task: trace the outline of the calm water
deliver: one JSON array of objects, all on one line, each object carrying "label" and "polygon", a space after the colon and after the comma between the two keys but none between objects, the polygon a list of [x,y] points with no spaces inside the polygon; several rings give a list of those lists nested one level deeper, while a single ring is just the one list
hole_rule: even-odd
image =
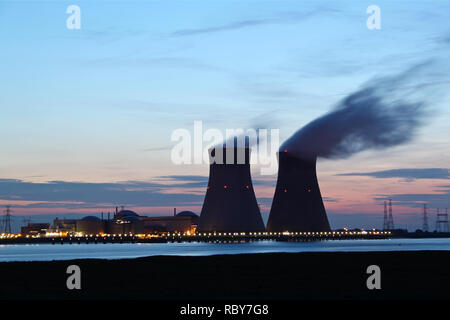
[{"label": "calm water", "polygon": [[441,250],[450,251],[450,238],[442,239],[398,239],[376,240],[335,240],[311,242],[287,242],[261,241],[249,243],[224,244],[218,243],[157,243],[135,244],[63,244],[34,244],[0,245],[0,262],[9,261],[37,261],[64,260],[86,258],[118,259],[162,255],[195,256],[202,256],[224,254],[260,253],[279,252],[358,252],[412,250]]}]

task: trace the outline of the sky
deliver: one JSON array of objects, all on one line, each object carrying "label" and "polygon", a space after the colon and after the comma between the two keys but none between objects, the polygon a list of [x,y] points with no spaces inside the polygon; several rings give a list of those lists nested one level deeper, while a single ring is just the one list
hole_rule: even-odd
[{"label": "sky", "polygon": [[[450,50],[449,2],[443,1],[307,1],[0,1],[0,106],[2,122],[0,129],[0,206],[11,205],[17,226],[28,216],[35,222],[55,217],[106,213],[121,205],[144,215],[171,215],[174,209],[200,212],[206,188],[209,168],[207,164],[176,165],[171,161],[172,133],[179,128],[193,131],[194,121],[202,121],[204,128],[250,128],[261,125],[269,129],[279,129],[281,143],[304,125],[329,111],[344,98],[372,79],[399,73],[425,61],[440,61],[436,70],[444,74],[440,87],[447,91],[450,78],[445,60]],[[332,228],[351,227],[378,228],[382,226],[384,200],[393,198],[395,226],[414,230],[422,226],[422,205],[428,203],[431,225],[434,229],[436,209],[450,207],[450,96],[443,94],[431,104],[423,124],[411,141],[391,148],[364,151],[343,159],[319,159],[317,175]],[[269,213],[277,175],[260,175],[258,165],[252,168],[255,191],[265,222]],[[369,16],[365,11],[370,4],[379,6],[381,14],[381,30],[369,30],[365,24]],[[81,8],[81,29],[68,29],[66,9],[72,4]]]}]

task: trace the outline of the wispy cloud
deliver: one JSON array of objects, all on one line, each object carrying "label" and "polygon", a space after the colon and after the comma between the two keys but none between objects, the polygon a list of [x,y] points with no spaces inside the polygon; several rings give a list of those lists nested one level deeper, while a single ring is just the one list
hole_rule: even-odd
[{"label": "wispy cloud", "polygon": [[297,12],[270,17],[263,18],[247,19],[242,20],[228,23],[228,24],[204,27],[178,30],[172,33],[173,37],[189,36],[201,34],[215,33],[220,32],[229,31],[258,26],[272,24],[290,23],[294,23],[301,22],[313,16],[318,14],[331,13],[338,12],[334,9],[324,8],[319,8],[321,9],[316,9],[305,12]]},{"label": "wispy cloud", "polygon": [[267,24],[274,23],[277,19],[260,19],[258,20],[249,20],[239,21],[224,25],[218,26],[207,27],[194,29],[187,29],[176,31],[171,35],[175,36],[185,36],[201,34],[219,32],[223,31],[240,29],[252,26],[262,25]]},{"label": "wispy cloud", "polygon": [[389,195],[378,195],[373,199],[379,202],[384,201],[390,199],[397,205],[405,206],[414,208],[421,207],[425,202],[431,208],[445,208],[450,207],[450,186],[443,186],[438,190],[430,190],[430,193],[409,193]]},{"label": "wispy cloud", "polygon": [[208,181],[208,177],[207,176],[193,175],[168,175],[166,176],[162,176],[158,177],[166,180],[181,181],[191,181],[202,182],[206,182]]},{"label": "wispy cloud", "polygon": [[0,200],[3,202],[11,201],[13,203],[17,203],[16,207],[33,208],[42,207],[55,208],[53,207],[70,208],[102,208],[109,206],[119,205],[136,206],[179,206],[197,204],[201,204],[204,195],[193,194],[189,191],[194,187],[199,187],[199,183],[188,180],[182,183],[180,182],[169,187],[176,187],[176,192],[171,193],[165,192],[169,185],[164,183],[156,182],[133,181],[110,183],[69,182],[59,181],[52,181],[45,183],[36,183],[19,180],[5,179],[0,179]]},{"label": "wispy cloud", "polygon": [[338,174],[338,176],[367,176],[377,178],[394,178],[417,179],[450,179],[450,170],[443,168],[414,168],[408,169],[396,169],[379,171],[369,172],[358,172]]},{"label": "wispy cloud", "polygon": [[[74,210],[81,209],[107,208],[122,205],[132,207],[163,207],[201,206],[208,181],[208,176],[192,175],[169,175],[154,178],[153,181],[130,181],[105,183],[53,181],[45,182],[31,182],[15,179],[0,179],[0,205],[10,204],[17,208],[58,208]],[[253,184],[261,186],[271,186],[274,182],[256,178]]]},{"label": "wispy cloud", "polygon": [[338,198],[334,198],[323,196],[322,197],[323,201],[326,202],[331,202],[335,203],[339,202],[339,199]]}]

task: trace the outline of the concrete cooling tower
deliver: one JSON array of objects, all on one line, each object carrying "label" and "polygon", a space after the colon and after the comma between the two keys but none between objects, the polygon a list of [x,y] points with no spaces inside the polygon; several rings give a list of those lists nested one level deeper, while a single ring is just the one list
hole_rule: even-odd
[{"label": "concrete cooling tower", "polygon": [[[201,232],[209,232],[213,231],[222,232],[246,232],[265,231],[264,225],[256,199],[252,184],[250,170],[250,150],[248,147],[236,148],[229,148],[221,147],[220,151],[216,148],[210,150],[210,172],[208,185],[201,213],[198,229]],[[220,152],[223,152],[223,164],[215,163],[212,157],[219,156]],[[237,162],[239,153],[241,161]]]},{"label": "concrete cooling tower", "polygon": [[278,178],[274,197],[267,225],[267,231],[273,232],[294,231],[298,232],[313,231],[330,231],[330,226],[323,203],[316,175],[316,159],[310,160],[299,159],[285,151],[279,153],[279,165]]}]

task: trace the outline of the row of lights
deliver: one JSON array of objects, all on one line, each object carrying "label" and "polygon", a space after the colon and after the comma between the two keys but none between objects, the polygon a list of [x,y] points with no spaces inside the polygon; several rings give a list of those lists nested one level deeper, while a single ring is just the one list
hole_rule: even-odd
[{"label": "row of lights", "polygon": [[[99,238],[104,237],[102,238],[109,237],[137,237],[141,238],[158,237],[158,235],[152,234],[135,234],[131,233],[127,234],[92,234],[76,233],[72,235],[70,235],[59,233],[48,233],[43,236],[47,238],[54,237],[62,237],[81,238],[83,237],[88,238],[97,237]],[[20,234],[0,234],[0,239],[13,238],[20,238],[23,236]],[[25,238],[41,238],[42,236],[40,235],[26,235]]]},{"label": "row of lights", "polygon": [[[291,232],[287,231],[283,232],[249,232],[248,234],[245,232],[225,232],[193,233],[187,232],[183,233],[177,232],[163,234],[162,236],[192,236],[196,237],[213,236],[279,236],[319,236],[364,235],[391,235],[390,231],[363,231],[342,231],[320,232]],[[135,234],[131,233],[127,234],[92,234],[88,235],[80,233],[76,233],[74,237],[107,237],[134,237],[142,238],[159,237],[159,235],[151,234]],[[4,233],[0,235],[0,239],[13,238],[18,238],[23,236],[20,234],[6,234]],[[33,236],[27,235],[26,238],[39,238],[39,235]],[[59,233],[58,236],[62,236]]]},{"label": "row of lights", "polygon": [[[75,238],[86,237],[84,238],[93,237],[120,237],[141,236],[146,236],[142,234],[138,234],[134,235],[133,233],[125,234],[86,234],[79,232],[80,233],[70,234],[72,235],[65,233],[59,232],[61,233],[46,233],[44,237],[71,237]],[[38,235],[32,235],[34,236],[27,235],[26,238],[39,238],[42,236]]]},{"label": "row of lights", "polygon": [[360,235],[388,235],[392,233],[389,231],[366,231],[346,231],[340,232],[336,231],[326,232],[291,232],[287,231],[283,232],[249,232],[248,234],[244,232],[239,233],[237,232],[228,232],[197,233],[193,234],[187,233],[181,233],[177,232],[164,234],[167,236],[195,236],[199,237],[206,236],[259,236],[282,236],[280,235],[287,236],[321,236]]},{"label": "row of lights", "polygon": [[8,239],[21,237],[21,234],[3,233],[1,234],[0,235],[0,239]]}]

